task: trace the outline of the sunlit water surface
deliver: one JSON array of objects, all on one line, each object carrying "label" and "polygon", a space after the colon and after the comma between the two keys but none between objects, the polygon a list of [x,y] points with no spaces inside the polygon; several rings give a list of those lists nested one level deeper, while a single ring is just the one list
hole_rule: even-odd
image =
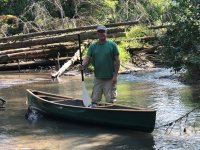
[{"label": "sunlit water surface", "polygon": [[[147,72],[138,72],[119,76],[118,89],[118,101],[115,103],[132,106],[139,106],[151,108],[157,110],[156,128],[152,134],[139,132],[107,128],[96,126],[80,124],[76,124],[71,122],[52,119],[40,116],[37,120],[31,121],[25,119],[25,115],[27,111],[27,107],[26,102],[27,98],[25,89],[34,89],[61,95],[80,98],[82,93],[82,85],[79,77],[72,77],[62,76],[59,80],[53,81],[50,78],[49,73],[37,73],[29,74],[23,73],[7,74],[5,73],[0,75],[0,96],[7,100],[6,108],[0,110],[0,150],[15,149],[27,149],[78,150],[149,150],[153,149],[160,150],[200,150],[200,109],[197,109],[181,120],[170,126],[163,126],[179,118],[200,105],[200,101],[199,98],[200,94],[198,86],[191,86],[185,85],[179,82],[173,73],[166,69],[155,69]],[[85,83],[90,94],[91,92],[93,77],[87,77]]]}]

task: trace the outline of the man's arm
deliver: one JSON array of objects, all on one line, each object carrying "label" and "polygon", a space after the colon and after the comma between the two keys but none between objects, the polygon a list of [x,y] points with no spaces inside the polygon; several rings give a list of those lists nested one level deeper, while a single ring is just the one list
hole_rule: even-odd
[{"label": "man's arm", "polygon": [[115,73],[113,77],[113,84],[116,84],[117,82],[118,73],[120,65],[120,60],[119,55],[116,55],[114,59],[116,60],[114,60],[115,62]]},{"label": "man's arm", "polygon": [[86,69],[90,61],[90,56],[87,55],[87,57],[86,55],[82,63],[82,68],[84,71],[85,67]]}]

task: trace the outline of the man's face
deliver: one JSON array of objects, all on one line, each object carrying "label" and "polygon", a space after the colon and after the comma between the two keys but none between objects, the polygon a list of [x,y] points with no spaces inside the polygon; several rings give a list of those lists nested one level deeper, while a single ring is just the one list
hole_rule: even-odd
[{"label": "man's face", "polygon": [[102,41],[106,40],[106,36],[107,34],[105,30],[99,30],[98,32],[97,30],[98,37],[100,41]]}]

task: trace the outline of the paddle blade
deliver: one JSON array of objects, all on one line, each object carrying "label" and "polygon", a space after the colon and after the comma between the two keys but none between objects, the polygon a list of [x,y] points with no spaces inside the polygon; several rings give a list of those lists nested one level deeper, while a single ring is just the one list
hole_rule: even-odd
[{"label": "paddle blade", "polygon": [[82,91],[82,95],[83,103],[85,107],[89,107],[91,105],[91,101],[92,102],[87,90],[85,86],[84,82],[82,82],[82,86],[83,90]]}]

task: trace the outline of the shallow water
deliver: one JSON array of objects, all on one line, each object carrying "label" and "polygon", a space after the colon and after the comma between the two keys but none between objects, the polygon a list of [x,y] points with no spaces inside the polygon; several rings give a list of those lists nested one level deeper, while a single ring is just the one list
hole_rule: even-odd
[{"label": "shallow water", "polygon": [[[49,149],[64,150],[68,149],[77,150],[89,150],[87,149],[95,150],[99,149],[108,150],[116,149],[123,150],[148,150],[152,149],[167,150],[180,150],[184,149],[193,150],[200,150],[200,114],[198,109],[189,114],[189,116],[169,127],[164,125],[179,118],[193,109],[200,105],[199,96],[199,87],[197,86],[193,87],[180,83],[170,71],[166,69],[156,69],[152,71],[128,74],[119,76],[118,89],[118,101],[115,103],[133,106],[139,106],[151,108],[157,110],[156,128],[152,134],[117,129],[105,128],[97,126],[78,124],[42,117],[34,121],[29,121],[24,118],[27,110],[26,100],[27,100],[25,89],[34,89],[66,96],[81,98],[82,85],[79,77],[70,77],[64,76],[59,79],[61,80],[52,81],[50,78],[49,73],[8,73],[0,74],[0,96],[7,100],[6,109],[0,111],[0,150],[15,149]],[[90,94],[91,93],[92,81],[92,77],[87,77],[85,83]]]}]

